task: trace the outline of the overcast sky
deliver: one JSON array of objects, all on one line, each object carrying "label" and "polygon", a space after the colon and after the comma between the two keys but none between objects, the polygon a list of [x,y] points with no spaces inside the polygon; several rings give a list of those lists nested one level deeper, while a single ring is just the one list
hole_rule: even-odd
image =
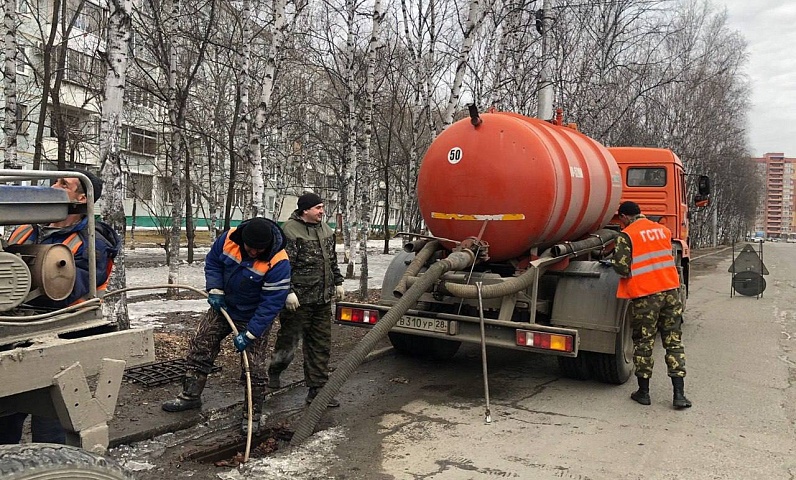
[{"label": "overcast sky", "polygon": [[790,157],[796,157],[796,0],[712,0],[717,7],[727,6],[730,26],[743,34],[748,43],[749,60],[747,69],[752,85],[752,109],[749,116],[748,128],[751,153],[758,157],[768,152],[783,152]]}]

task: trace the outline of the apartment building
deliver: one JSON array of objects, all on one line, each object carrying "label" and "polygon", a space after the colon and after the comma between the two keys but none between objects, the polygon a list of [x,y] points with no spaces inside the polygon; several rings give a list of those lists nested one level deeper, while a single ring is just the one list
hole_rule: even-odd
[{"label": "apartment building", "polygon": [[791,234],[796,234],[796,198],[794,194],[794,187],[796,183],[796,158],[786,157],[783,152],[767,153],[760,158],[752,158],[765,182],[765,194],[758,209],[755,230],[765,232],[766,238],[779,239],[785,239]]}]

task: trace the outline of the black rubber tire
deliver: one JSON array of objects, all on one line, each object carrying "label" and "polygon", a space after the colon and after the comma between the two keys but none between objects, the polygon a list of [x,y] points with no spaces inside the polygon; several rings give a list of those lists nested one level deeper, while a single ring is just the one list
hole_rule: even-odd
[{"label": "black rubber tire", "polygon": [[628,308],[626,307],[622,316],[622,321],[620,331],[616,338],[614,354],[593,353],[592,373],[597,380],[604,383],[615,384],[624,384],[634,374],[632,331],[631,321],[628,315]]},{"label": "black rubber tire", "polygon": [[577,357],[558,357],[558,365],[562,375],[568,378],[582,381],[590,379],[592,375],[590,364],[591,362],[591,352],[581,351]]},{"label": "black rubber tire", "polygon": [[7,480],[129,480],[135,478],[111,459],[75,447],[63,445],[38,443],[18,445],[0,445],[0,478]]},{"label": "black rubber tire", "polygon": [[406,334],[397,332],[389,332],[388,337],[393,346],[398,353],[408,356],[422,358],[431,358],[437,360],[447,360],[453,357],[457,352],[462,342]]}]

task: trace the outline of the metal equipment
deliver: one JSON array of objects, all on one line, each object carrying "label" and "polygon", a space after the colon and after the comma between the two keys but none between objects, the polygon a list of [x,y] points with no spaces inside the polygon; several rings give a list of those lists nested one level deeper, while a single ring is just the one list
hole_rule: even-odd
[{"label": "metal equipment", "polygon": [[[72,291],[76,275],[75,261],[71,250],[63,245],[0,245],[0,393],[0,414],[22,412],[59,419],[67,431],[67,443],[94,452],[104,452],[108,444],[108,421],[113,415],[125,367],[155,361],[153,329],[119,331],[113,320],[104,318],[96,288],[95,226],[93,192],[87,189],[87,203],[71,203],[63,190],[20,184],[33,180],[52,180],[64,177],[78,177],[87,185],[89,178],[79,172],[0,170],[0,217],[0,225],[8,226],[36,223],[44,225],[64,220],[72,213],[86,214],[88,221],[88,233],[85,241],[89,274],[90,291],[84,302],[59,309],[44,307],[47,299],[55,301],[65,299]],[[88,379],[96,376],[94,392],[90,389]]]}]

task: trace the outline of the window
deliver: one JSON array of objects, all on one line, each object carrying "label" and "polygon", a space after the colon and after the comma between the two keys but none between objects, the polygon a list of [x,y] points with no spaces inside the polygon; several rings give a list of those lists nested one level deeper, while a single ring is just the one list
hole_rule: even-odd
[{"label": "window", "polygon": [[125,100],[133,105],[153,109],[155,105],[153,95],[149,92],[132,85],[128,85],[125,94]]},{"label": "window", "polygon": [[124,126],[122,133],[121,148],[130,152],[145,155],[154,156],[157,152],[157,133],[139,128]]},{"label": "window", "polygon": [[98,6],[86,1],[76,18],[75,17],[74,27],[85,32],[94,33],[99,33],[103,23],[104,15],[103,10]]},{"label": "window", "polygon": [[151,175],[146,175],[134,173],[127,174],[126,187],[126,198],[137,198],[143,200],[152,200],[153,178]]},{"label": "window", "polygon": [[667,182],[666,177],[666,169],[658,166],[653,168],[629,168],[627,174],[627,185],[630,187],[660,187],[665,186]]},{"label": "window", "polygon": [[27,62],[26,57],[26,53],[24,47],[19,47],[18,50],[16,60],[16,73],[21,74],[26,74],[26,64]]},{"label": "window", "polygon": [[71,81],[85,85],[89,83],[92,78],[98,78],[102,77],[102,69],[103,65],[101,60],[91,55],[74,50],[68,48],[66,56],[65,68],[66,78]]},{"label": "window", "polygon": [[16,123],[17,133],[21,135],[26,134],[28,129],[30,126],[30,121],[28,117],[28,106],[21,103],[17,103],[16,108]]}]

